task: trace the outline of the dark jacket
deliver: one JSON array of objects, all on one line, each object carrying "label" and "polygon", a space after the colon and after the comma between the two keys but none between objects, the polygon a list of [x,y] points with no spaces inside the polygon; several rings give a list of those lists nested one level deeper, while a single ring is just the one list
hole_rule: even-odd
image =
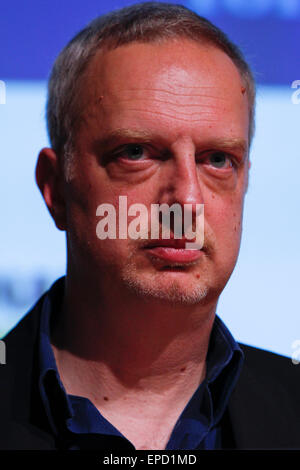
[{"label": "dark jacket", "polygon": [[[245,361],[241,374],[229,401],[227,410],[222,420],[222,439],[224,448],[235,449],[300,449],[300,365],[294,365],[291,359],[245,345],[240,345],[245,355]],[[37,351],[39,320],[43,296],[34,307],[4,339],[6,346],[6,364],[0,366],[0,449],[53,449],[64,448],[64,442],[56,440],[48,423],[38,391],[38,355]],[[108,448],[103,437],[103,450],[113,450]]]}]

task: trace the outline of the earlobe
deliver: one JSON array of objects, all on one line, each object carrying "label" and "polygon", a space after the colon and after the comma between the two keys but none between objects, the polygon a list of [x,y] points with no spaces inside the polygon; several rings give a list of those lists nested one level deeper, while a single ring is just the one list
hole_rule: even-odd
[{"label": "earlobe", "polygon": [[58,229],[62,230],[66,230],[66,224],[65,203],[63,185],[63,176],[59,162],[58,155],[50,148],[43,148],[40,152],[37,161],[35,175],[37,184],[41,192],[43,198],[54,221]]}]

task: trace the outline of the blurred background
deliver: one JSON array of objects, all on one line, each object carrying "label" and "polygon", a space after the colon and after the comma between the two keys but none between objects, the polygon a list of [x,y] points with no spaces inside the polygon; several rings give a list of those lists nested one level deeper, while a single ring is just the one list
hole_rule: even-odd
[{"label": "blurred background", "polygon": [[[249,189],[246,197],[243,240],[237,266],[219,302],[218,313],[239,341],[288,356],[299,356],[300,320],[298,299],[300,254],[299,245],[300,226],[299,215],[300,198],[299,193],[300,81],[300,0],[189,0],[182,3],[217,24],[239,45],[253,69],[258,85],[256,120],[257,129],[251,152],[252,163]],[[64,45],[95,16],[136,2],[125,1],[27,0],[27,2],[12,0],[1,5],[0,26],[0,209],[1,219],[0,242],[0,338],[12,328],[55,279],[65,273],[65,236],[55,228],[35,184],[34,169],[39,150],[48,144],[45,120],[46,82],[53,62]]]}]

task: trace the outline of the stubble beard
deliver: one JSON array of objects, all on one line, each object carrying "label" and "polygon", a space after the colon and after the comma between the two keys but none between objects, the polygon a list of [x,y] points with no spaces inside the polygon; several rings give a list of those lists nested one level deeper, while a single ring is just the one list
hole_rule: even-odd
[{"label": "stubble beard", "polygon": [[[194,305],[204,301],[208,294],[209,288],[201,277],[197,281],[195,276],[192,274],[193,282],[188,280],[187,266],[172,266],[172,269],[167,269],[145,274],[138,269],[131,256],[130,256],[121,275],[123,284],[126,288],[137,296],[146,300],[154,299],[169,303],[183,305]],[[171,273],[169,272],[181,271],[180,277],[187,275],[187,279],[167,279]]]}]

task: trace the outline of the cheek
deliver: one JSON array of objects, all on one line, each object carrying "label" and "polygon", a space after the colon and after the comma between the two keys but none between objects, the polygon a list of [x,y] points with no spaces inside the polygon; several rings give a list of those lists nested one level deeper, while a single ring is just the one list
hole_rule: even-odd
[{"label": "cheek", "polygon": [[205,204],[205,219],[216,238],[218,245],[226,246],[230,251],[235,249],[239,245],[242,226],[242,216],[243,208],[242,199],[228,196],[224,197],[220,197],[214,194],[211,194],[210,203]]}]

